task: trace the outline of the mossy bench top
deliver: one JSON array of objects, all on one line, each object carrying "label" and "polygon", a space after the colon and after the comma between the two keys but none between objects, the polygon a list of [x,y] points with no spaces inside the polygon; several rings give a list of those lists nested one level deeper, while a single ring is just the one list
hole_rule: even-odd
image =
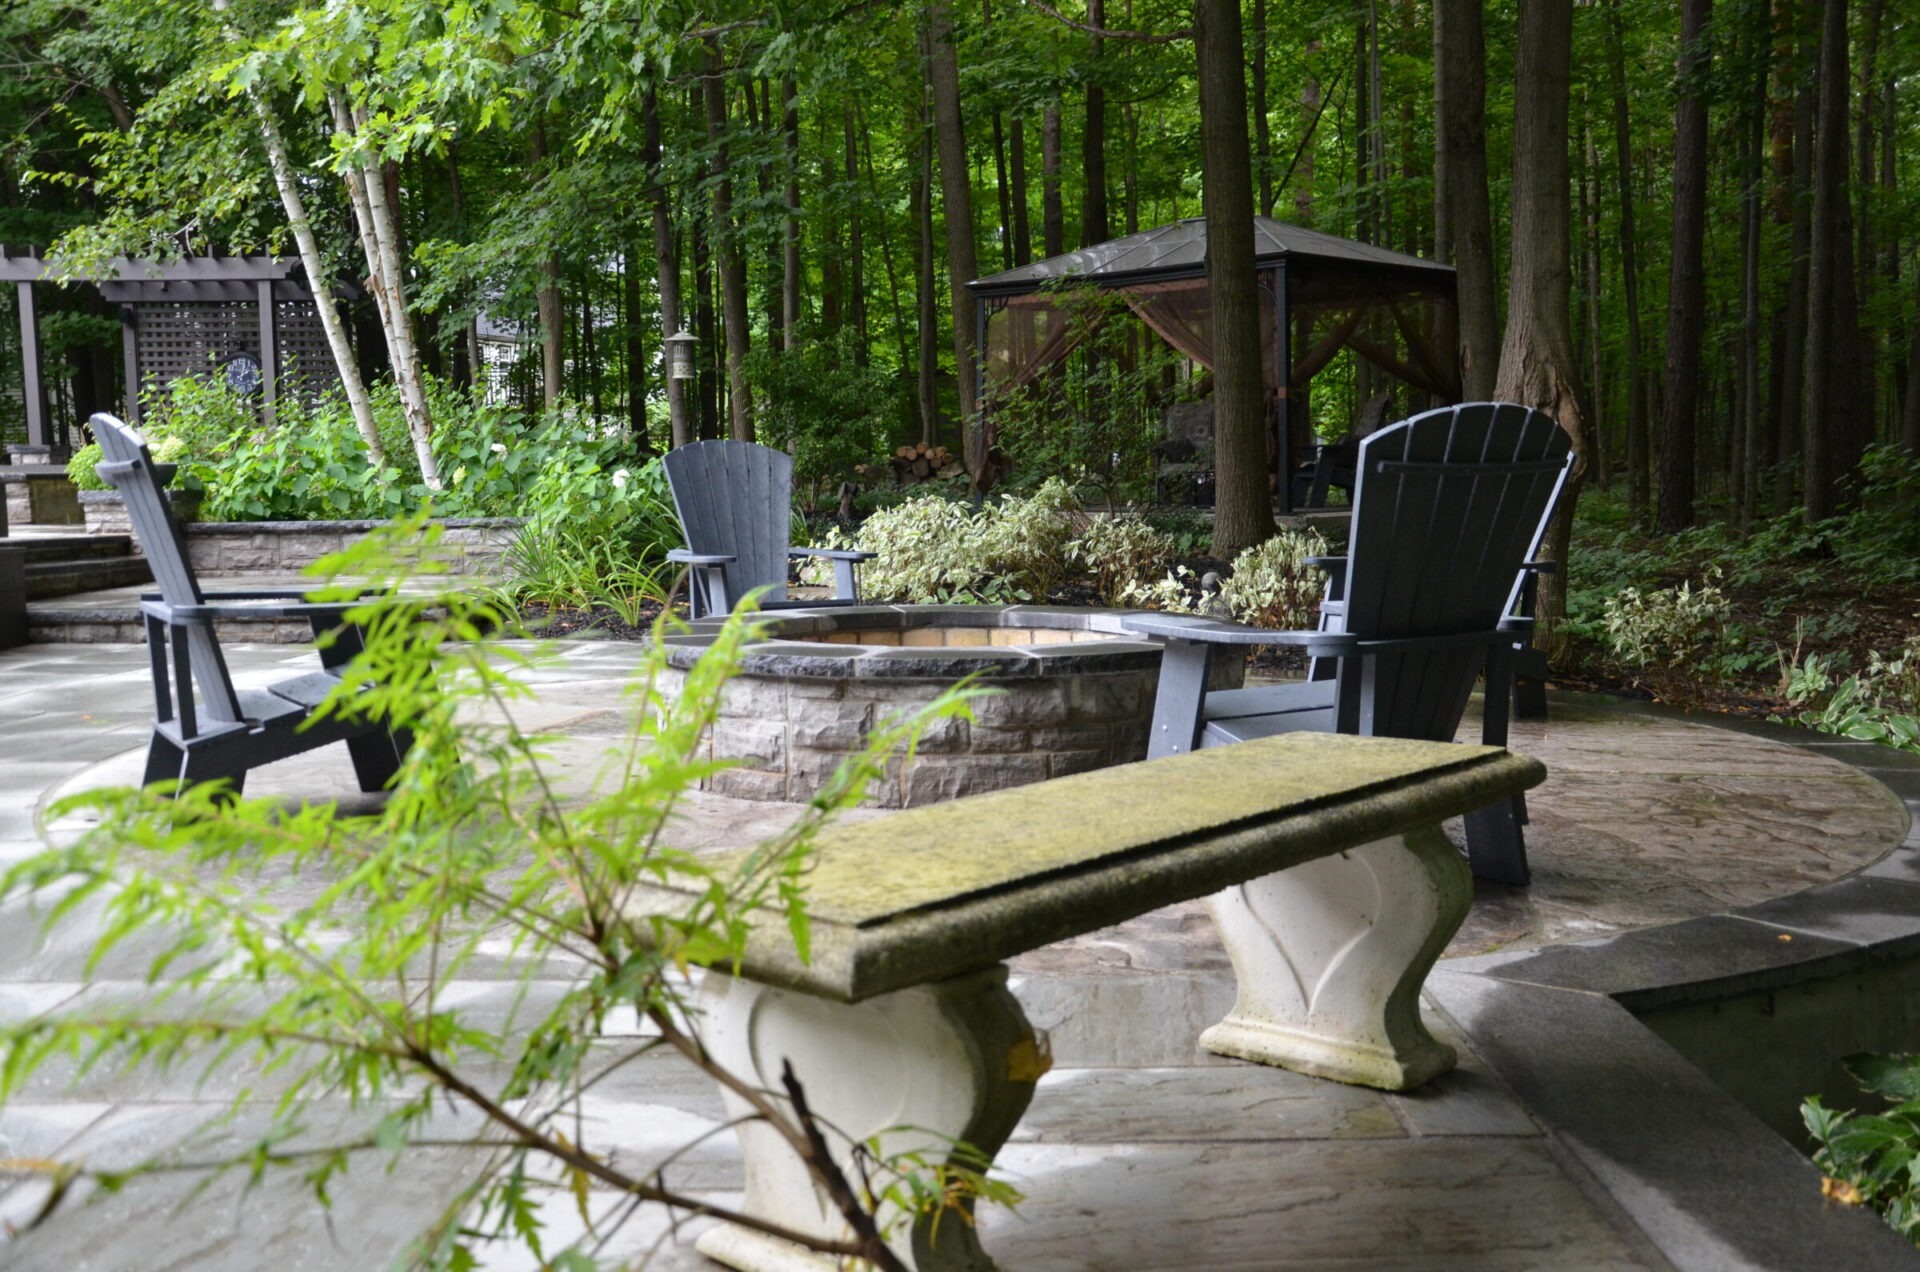
[{"label": "mossy bench top", "polygon": [[[854,1001],[990,966],[1014,955],[1291,866],[1477,809],[1543,781],[1542,764],[1495,747],[1295,733],[1108,769],[905,811],[822,833],[807,885],[812,961],[799,960],[782,911],[756,914],[740,974],[752,979],[842,1001]],[[637,895],[628,916],[683,912],[697,888],[652,887]]]}]

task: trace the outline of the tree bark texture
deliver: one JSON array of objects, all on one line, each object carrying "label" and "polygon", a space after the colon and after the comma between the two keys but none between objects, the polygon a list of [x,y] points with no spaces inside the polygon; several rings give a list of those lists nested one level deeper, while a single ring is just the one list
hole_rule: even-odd
[{"label": "tree bark texture", "polygon": [[1216,501],[1212,551],[1225,559],[1272,536],[1274,528],[1267,470],[1267,427],[1259,332],[1259,294],[1254,264],[1253,199],[1243,66],[1244,58],[1239,0],[1197,0],[1194,29],[1201,117],[1203,181],[1207,230],[1207,272],[1214,343],[1214,406]]},{"label": "tree bark texture", "polygon": [[[1086,81],[1085,122],[1082,134],[1082,164],[1083,190],[1081,246],[1086,247],[1105,242],[1112,236],[1107,196],[1106,133],[1106,111],[1104,87],[1102,80],[1104,40],[1095,34],[1091,37]],[[1105,26],[1104,0],[1087,0],[1087,24],[1101,29]]]},{"label": "tree bark texture", "polygon": [[[657,90],[649,86],[643,98],[643,160],[647,174],[646,194],[650,208],[662,337],[680,333],[683,328],[680,282],[680,262],[673,222],[672,199],[661,178],[661,128]],[[695,440],[686,394],[687,381],[668,374],[666,380],[671,446],[678,448]]]},{"label": "tree bark texture", "polygon": [[1627,321],[1627,349],[1626,366],[1627,410],[1626,462],[1629,511],[1637,516],[1646,509],[1651,491],[1651,441],[1646,389],[1639,287],[1637,237],[1634,218],[1634,182],[1620,0],[1608,0],[1609,41],[1608,45],[1617,182],[1620,207],[1619,231],[1623,296]]},{"label": "tree bark texture", "polygon": [[733,195],[723,63],[717,37],[710,45],[709,69],[705,82],[705,103],[708,138],[714,149],[715,178],[712,197],[712,238],[718,255],[722,318],[725,339],[729,413],[729,435],[732,440],[750,442],[755,439],[751,390],[745,378],[745,363],[749,350],[750,330],[744,244],[732,212]]},{"label": "tree bark texture", "polygon": [[1455,266],[1459,316],[1459,362],[1463,399],[1470,401],[1490,399],[1499,368],[1500,335],[1487,174],[1485,115],[1485,50],[1481,0],[1435,0],[1433,15],[1436,68],[1436,166],[1444,175],[1436,191],[1436,218],[1442,206]]},{"label": "tree bark texture", "polygon": [[1803,512],[1810,523],[1833,516],[1839,509],[1842,481],[1855,469],[1861,450],[1859,339],[1850,224],[1847,0],[1825,0],[1818,64],[1813,189],[1803,455],[1804,475]]},{"label": "tree bark texture", "polygon": [[1062,146],[1060,105],[1056,102],[1044,107],[1042,121],[1042,248],[1044,257],[1050,258],[1064,253],[1064,212],[1061,182]]},{"label": "tree bark texture", "polygon": [[[1581,411],[1570,319],[1568,129],[1572,8],[1562,0],[1520,0],[1515,102],[1512,251],[1508,291],[1508,318],[1495,397],[1532,406],[1554,416],[1570,434],[1575,454],[1575,476],[1564,493],[1549,539],[1549,556],[1565,562],[1577,481],[1585,469],[1588,438]],[[1546,575],[1541,592],[1540,613],[1550,651],[1557,642],[1557,623],[1565,614],[1566,571]]]},{"label": "tree bark texture", "polygon": [[987,440],[981,433],[975,345],[977,301],[965,284],[978,276],[970,186],[959,91],[957,55],[950,3],[943,0],[929,7],[929,74],[939,159],[951,292],[951,308],[956,379],[959,390],[959,408],[964,425],[968,467],[977,487],[988,474]]},{"label": "tree bark texture", "polygon": [[1657,526],[1662,533],[1673,534],[1693,525],[1696,478],[1695,436],[1700,384],[1701,339],[1705,316],[1704,242],[1707,174],[1707,115],[1704,94],[1711,56],[1703,38],[1711,12],[1711,0],[1684,0],[1677,77],[1672,223],[1665,375],[1666,390],[1660,432]]}]

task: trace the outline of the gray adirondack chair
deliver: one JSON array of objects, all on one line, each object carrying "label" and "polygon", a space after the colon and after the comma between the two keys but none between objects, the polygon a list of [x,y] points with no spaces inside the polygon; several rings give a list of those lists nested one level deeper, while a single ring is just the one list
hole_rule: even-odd
[{"label": "gray adirondack chair", "polygon": [[[412,738],[373,720],[331,718],[309,722],[310,714],[340,681],[343,668],[363,648],[361,630],[343,620],[350,603],[311,603],[296,591],[238,591],[207,593],[200,588],[146,445],[138,432],[111,415],[95,414],[89,424],[104,453],[96,471],[120,492],[160,592],[142,597],[157,711],[144,778],[147,783],[176,780],[184,786],[224,777],[235,794],[241,793],[249,769],[337,742],[346,742],[361,789],[378,792],[392,781]],[[213,624],[219,617],[308,619],[316,637],[334,631],[334,640],[319,649],[320,670],[255,691],[237,691],[233,685]]]},{"label": "gray adirondack chair", "polygon": [[[1532,620],[1516,615],[1524,563],[1534,554],[1571,463],[1570,439],[1551,417],[1518,405],[1478,403],[1430,411],[1377,432],[1361,442],[1347,557],[1327,560],[1334,572],[1319,631],[1279,632],[1178,615],[1141,615],[1124,619],[1126,627],[1166,642],[1148,754],[1153,757],[1292,731],[1327,731],[1429,740],[1453,739],[1479,672],[1487,671],[1483,742],[1505,746],[1514,654],[1527,637]],[[1224,644],[1301,646],[1316,658],[1313,671],[1303,683],[1207,693],[1204,688],[1213,651]],[[1470,862],[1476,874],[1516,885],[1527,882],[1523,802],[1509,799],[1467,817]]]},{"label": "gray adirondack chair", "polygon": [[[688,547],[668,552],[669,560],[689,566],[692,613],[694,618],[729,614],[734,604],[755,588],[766,588],[759,605],[764,609],[858,603],[859,598],[855,567],[874,553],[790,546],[792,457],[779,450],[749,442],[716,440],[695,443],[667,452],[662,462]],[[812,556],[832,560],[835,572],[835,595],[832,601],[788,599],[787,574],[789,559]]]}]

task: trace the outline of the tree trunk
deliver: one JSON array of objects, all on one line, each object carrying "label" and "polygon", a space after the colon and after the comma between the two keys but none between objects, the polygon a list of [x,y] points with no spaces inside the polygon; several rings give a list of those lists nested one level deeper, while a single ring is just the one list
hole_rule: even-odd
[{"label": "tree trunk", "polygon": [[1634,182],[1620,0],[1608,0],[1609,39],[1608,48],[1618,193],[1620,205],[1619,234],[1624,302],[1627,320],[1627,434],[1626,457],[1629,512],[1637,517],[1643,514],[1649,501],[1651,482],[1651,445],[1644,362],[1638,272],[1637,234],[1634,219]]},{"label": "tree trunk", "polygon": [[[856,339],[854,354],[856,364],[864,368],[869,362],[870,319],[865,274],[863,203],[849,199],[848,290],[850,316]],[[844,174],[848,191],[856,189],[859,177],[858,154],[854,113],[850,105],[844,113]]]},{"label": "tree trunk", "polygon": [[1738,428],[1742,440],[1739,484],[1738,517],[1742,528],[1751,525],[1758,511],[1759,487],[1764,466],[1765,432],[1761,402],[1761,285],[1763,158],[1766,141],[1770,36],[1756,32],[1752,40],[1750,112],[1744,128],[1746,155],[1742,209],[1742,330],[1740,351],[1741,413]]},{"label": "tree trunk", "polygon": [[1194,26],[1202,139],[1202,177],[1206,219],[1209,304],[1214,340],[1214,403],[1216,503],[1212,553],[1225,559],[1272,536],[1274,529],[1268,478],[1267,423],[1262,379],[1258,289],[1254,263],[1253,204],[1239,0],[1197,0]]},{"label": "tree trunk", "polygon": [[635,440],[637,453],[642,457],[653,454],[648,428],[646,380],[640,282],[637,270],[639,255],[639,238],[630,230],[623,246],[622,285],[622,313],[625,349],[624,363],[628,426]]},{"label": "tree trunk", "polygon": [[[1813,80],[1808,70],[1817,53],[1817,30],[1806,30],[1800,19],[1810,11],[1806,5],[1788,0],[1788,11],[1795,16],[1796,36],[1795,78],[1798,82],[1792,110],[1791,141],[1791,178],[1788,194],[1791,206],[1790,257],[1777,418],[1776,455],[1783,460],[1799,457],[1803,448],[1805,428],[1806,346],[1809,317],[1812,232],[1813,137],[1816,99]],[[1782,480],[1776,504],[1783,510],[1791,493],[1790,481]]]},{"label": "tree trunk", "polygon": [[786,168],[785,209],[782,222],[782,275],[781,298],[783,351],[793,347],[800,318],[800,300],[803,271],[800,236],[800,142],[796,84],[790,77],[782,81],[782,139]]},{"label": "tree trunk", "polygon": [[[1104,43],[1103,38],[1095,34],[1091,37],[1086,75],[1085,120],[1082,136],[1082,162],[1083,192],[1081,246],[1086,247],[1105,242],[1111,237],[1107,192],[1105,97],[1102,79]],[[1086,0],[1087,24],[1099,28],[1105,27],[1104,0]]]},{"label": "tree trunk", "polygon": [[1486,400],[1491,396],[1499,365],[1499,325],[1487,174],[1485,118],[1485,52],[1481,0],[1435,0],[1433,15],[1435,54],[1436,168],[1444,174],[1436,188],[1436,221],[1444,214],[1455,266],[1459,316],[1459,363],[1464,401]]},{"label": "tree trunk", "polygon": [[[1323,108],[1321,83],[1316,75],[1309,73],[1304,76],[1300,95],[1302,138],[1292,180],[1295,190],[1295,219],[1302,226],[1312,226],[1315,207],[1315,152],[1318,122]],[[1309,40],[1305,46],[1310,63],[1321,50],[1321,41]]]},{"label": "tree trunk", "polygon": [[981,429],[975,345],[978,302],[965,284],[978,276],[970,184],[959,89],[957,57],[950,0],[940,0],[929,6],[929,75],[940,171],[951,293],[951,310],[955,372],[969,469],[978,490],[993,484],[988,469],[988,442]]},{"label": "tree trunk", "polygon": [[1268,100],[1268,49],[1267,0],[1255,0],[1253,8],[1251,62],[1251,110],[1254,132],[1255,161],[1259,188],[1258,212],[1264,216],[1270,216],[1274,200],[1271,131],[1267,108]]},{"label": "tree trunk", "polygon": [[1711,52],[1702,39],[1711,13],[1711,0],[1683,0],[1675,126],[1672,228],[1665,373],[1666,389],[1660,436],[1657,526],[1662,533],[1673,534],[1694,524],[1696,413],[1698,408],[1702,329],[1705,318],[1704,236],[1707,169],[1707,114],[1702,94],[1710,67]]},{"label": "tree trunk", "polygon": [[1804,474],[1803,511],[1809,524],[1833,516],[1839,507],[1842,483],[1858,461],[1859,343],[1850,222],[1847,0],[1825,0],[1818,69],[1809,299],[1803,455]]},{"label": "tree trunk", "polygon": [[[1585,469],[1588,443],[1576,382],[1577,364],[1570,333],[1568,244],[1569,238],[1568,125],[1572,8],[1561,0],[1520,0],[1516,64],[1512,246],[1508,295],[1508,320],[1496,391],[1497,398],[1529,405],[1554,416],[1570,434],[1576,457],[1575,477],[1564,494],[1549,539],[1549,557],[1565,562],[1578,477]],[[1554,648],[1565,609],[1566,570],[1545,576],[1540,609],[1548,649]]]},{"label": "tree trunk", "polygon": [[938,418],[938,352],[934,230],[932,207],[933,146],[929,107],[923,95],[917,115],[917,174],[912,196],[913,215],[917,231],[916,281],[917,363],[917,393],[922,443],[932,446],[936,442]]},{"label": "tree trunk", "polygon": [[[1910,334],[1905,397],[1903,407],[1901,434],[1902,445],[1910,455],[1920,456],[1920,317],[1916,317]],[[1916,283],[1920,283],[1920,271],[1916,271]]]},{"label": "tree trunk", "polygon": [[[683,331],[680,285],[680,264],[673,227],[671,198],[661,179],[661,131],[657,90],[649,85],[643,97],[643,160],[647,175],[646,195],[650,206],[662,339]],[[686,381],[672,376],[669,367],[666,382],[670,427],[670,446],[677,448],[695,440],[686,397]]]},{"label": "tree trunk", "polygon": [[[376,469],[388,463],[362,376],[331,291],[329,271],[316,239],[278,121],[256,87],[246,92],[256,114],[275,183],[315,299],[316,310],[357,429],[367,447],[369,464]],[[137,386],[128,385],[128,394],[135,393]]]},{"label": "tree trunk", "polygon": [[[372,285],[381,315],[389,358],[423,483],[433,490],[442,488],[431,446],[431,418],[422,380],[418,351],[413,339],[394,214],[386,179],[376,158],[364,156],[346,168],[347,182]],[[335,96],[330,99],[336,131],[349,139],[365,125],[365,117]]]},{"label": "tree trunk", "polygon": [[714,148],[715,179],[712,196],[712,235],[719,258],[719,276],[726,355],[730,439],[750,443],[754,438],[751,392],[745,378],[745,363],[749,350],[750,328],[744,246],[732,216],[732,174],[727,133],[728,123],[722,58],[717,36],[709,41],[709,69],[704,88],[708,140]]},{"label": "tree trunk", "polygon": [[1602,425],[1605,414],[1600,406],[1601,387],[1605,382],[1602,364],[1601,270],[1599,212],[1602,194],[1598,153],[1586,92],[1583,87],[1581,133],[1584,163],[1578,182],[1581,203],[1586,342],[1588,367],[1587,404],[1596,481],[1603,491],[1611,488],[1611,468],[1608,436]]},{"label": "tree trunk", "polygon": [[1017,116],[1011,120],[1009,146],[1013,252],[1013,263],[1016,268],[1031,263],[1032,255],[1031,230],[1028,203],[1028,187],[1024,120]]},{"label": "tree trunk", "polygon": [[1054,102],[1044,107],[1042,125],[1042,181],[1043,187],[1042,210],[1043,253],[1048,259],[1064,253],[1064,214],[1061,184],[1062,146],[1060,105]]}]

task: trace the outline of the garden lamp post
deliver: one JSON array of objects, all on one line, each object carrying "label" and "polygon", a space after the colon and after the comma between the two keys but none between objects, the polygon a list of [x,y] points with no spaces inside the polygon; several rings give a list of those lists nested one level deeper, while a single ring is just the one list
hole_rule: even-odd
[{"label": "garden lamp post", "polygon": [[695,376],[694,349],[698,342],[696,337],[683,329],[663,339],[668,383],[668,397],[672,444],[677,447],[691,441],[692,433],[686,407],[688,384]]}]

